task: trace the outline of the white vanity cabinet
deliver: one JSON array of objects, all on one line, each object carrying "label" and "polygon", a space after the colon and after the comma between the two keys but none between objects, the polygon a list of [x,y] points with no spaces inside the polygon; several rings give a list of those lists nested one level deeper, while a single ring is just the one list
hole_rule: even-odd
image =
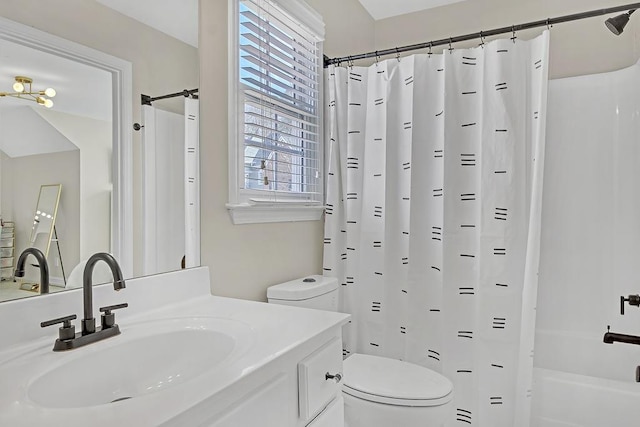
[{"label": "white vanity cabinet", "polygon": [[344,426],[344,402],[342,396],[338,395],[312,422],[307,427],[334,427],[338,426],[340,427]]},{"label": "white vanity cabinet", "polygon": [[327,378],[327,374],[332,376],[336,374],[342,375],[342,358],[341,329],[334,327],[326,333],[294,348],[271,363],[250,375],[221,393],[208,399],[210,406],[201,404],[164,425],[167,426],[192,425],[213,427],[342,427],[344,422],[343,407],[340,384],[335,378]]},{"label": "white vanity cabinet", "polygon": [[[51,294],[47,297],[18,300],[6,304],[0,312],[0,323],[21,326],[1,329],[0,334],[4,346],[0,353],[0,425],[64,425],[70,427],[127,425],[145,427],[344,427],[341,392],[342,356],[341,329],[350,317],[346,314],[210,296],[209,269],[202,267],[127,281],[126,293],[115,293],[111,284],[94,286],[93,291],[95,305],[112,305],[126,301],[130,307],[118,314],[121,335],[66,352],[53,353],[51,349],[57,333],[41,328],[33,319],[47,319],[76,311],[83,289]],[[83,397],[76,399],[56,399],[51,394],[40,392],[51,384],[44,380],[58,369],[72,369],[75,374],[65,376],[63,396]],[[142,341],[173,351],[155,351],[153,363],[142,364],[133,360],[146,359],[149,350]],[[132,359],[117,363],[92,363],[97,359],[124,352]],[[125,388],[129,398],[115,401]],[[143,366],[145,376],[132,375]],[[162,386],[149,388],[151,381]],[[185,299],[185,290],[189,290],[190,298]]]}]

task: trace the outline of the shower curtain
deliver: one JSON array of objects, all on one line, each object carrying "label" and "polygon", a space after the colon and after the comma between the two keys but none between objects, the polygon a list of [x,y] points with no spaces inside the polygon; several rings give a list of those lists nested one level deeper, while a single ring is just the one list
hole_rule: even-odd
[{"label": "shower curtain", "polygon": [[524,427],[529,425],[544,146],[549,35],[547,31],[532,41],[502,39],[471,49],[446,50],[440,55],[421,54],[380,62],[368,67],[330,67],[326,76],[326,130],[328,166],[324,261],[324,275],[338,277],[341,284],[341,309],[354,315],[345,333],[344,356],[357,352],[396,358],[429,367],[446,375],[454,383],[454,412],[447,426]]},{"label": "shower curtain", "polygon": [[184,98],[184,115],[162,110],[150,105],[142,105],[142,159],[143,166],[142,193],[143,197],[142,212],[143,229],[142,236],[142,274],[148,275],[181,269],[181,261],[184,260],[184,269],[200,265],[200,194],[199,171],[199,99]]}]

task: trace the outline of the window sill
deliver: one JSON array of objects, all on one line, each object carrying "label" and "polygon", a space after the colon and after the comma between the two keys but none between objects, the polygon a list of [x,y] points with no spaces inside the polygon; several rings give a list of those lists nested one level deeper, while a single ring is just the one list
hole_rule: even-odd
[{"label": "window sill", "polygon": [[228,204],[226,205],[233,224],[238,225],[242,224],[265,223],[289,222],[300,221],[315,221],[320,220],[324,211],[324,206],[296,204],[257,204],[245,203],[243,204]]}]

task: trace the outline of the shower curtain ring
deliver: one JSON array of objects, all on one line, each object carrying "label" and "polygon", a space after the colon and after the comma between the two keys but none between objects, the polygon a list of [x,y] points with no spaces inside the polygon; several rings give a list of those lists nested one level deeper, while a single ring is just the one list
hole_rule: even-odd
[{"label": "shower curtain ring", "polygon": [[429,42],[429,46],[428,55],[430,57],[432,56],[432,52],[433,42],[431,42],[433,41]]},{"label": "shower curtain ring", "polygon": [[550,23],[550,18],[547,18],[546,23],[547,28],[549,31],[552,27],[552,25]]},{"label": "shower curtain ring", "polygon": [[512,26],[512,34],[513,34],[511,39],[515,45],[516,42],[516,38],[517,39],[515,26]]},{"label": "shower curtain ring", "polygon": [[480,42],[481,42],[479,46],[482,48],[484,48],[485,42],[483,32],[481,29],[480,34]]},{"label": "shower curtain ring", "polygon": [[399,63],[400,61],[400,55],[399,48],[397,47],[395,48],[396,52],[396,58],[398,61]]},{"label": "shower curtain ring", "polygon": [[378,51],[375,51],[375,55],[376,67],[379,63],[380,55],[379,56]]},{"label": "shower curtain ring", "polygon": [[453,50],[452,43],[452,39],[450,36],[449,41],[449,47],[448,49],[450,54],[451,54]]}]

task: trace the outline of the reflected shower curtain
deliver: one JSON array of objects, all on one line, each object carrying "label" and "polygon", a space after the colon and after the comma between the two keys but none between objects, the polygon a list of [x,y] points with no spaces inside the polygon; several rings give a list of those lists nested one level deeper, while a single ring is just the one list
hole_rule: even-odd
[{"label": "reflected shower curtain", "polygon": [[350,326],[345,331],[344,356],[357,352],[397,358],[432,368],[450,378],[455,386],[454,412],[447,426],[524,427],[529,425],[539,241],[548,67],[548,31],[532,41],[498,40],[476,48],[387,60],[368,67],[331,67],[326,75],[327,199],[324,259],[324,275],[338,277],[341,284],[341,309],[354,315]]}]

